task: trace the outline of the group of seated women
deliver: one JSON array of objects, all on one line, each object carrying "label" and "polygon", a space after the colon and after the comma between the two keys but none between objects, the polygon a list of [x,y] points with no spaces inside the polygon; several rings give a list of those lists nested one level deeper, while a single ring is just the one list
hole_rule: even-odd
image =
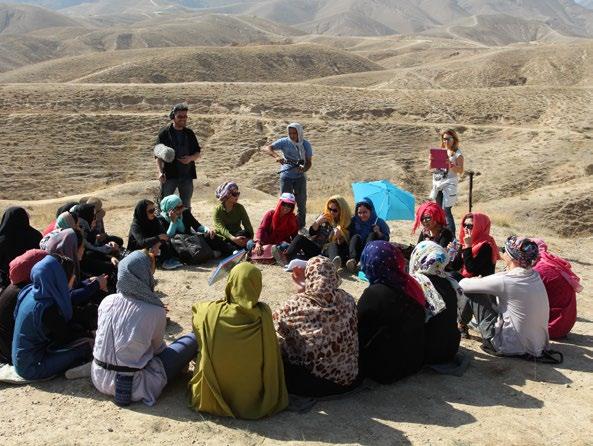
[{"label": "group of seated women", "polygon": [[[566,336],[576,321],[576,294],[583,288],[567,261],[549,252],[544,241],[510,236],[500,250],[490,232],[490,218],[481,212],[465,214],[457,240],[447,227],[444,212],[435,202],[423,203],[417,210],[413,231],[422,227],[418,242],[407,254],[402,245],[389,243],[389,227],[377,216],[370,199],[356,203],[354,217],[345,198],[332,195],[306,233],[298,233],[294,195],[283,193],[274,208],[267,211],[255,233],[246,210],[238,201],[240,194],[237,183],[227,182],[217,187],[213,229],[201,224],[176,195],[164,197],[159,204],[143,199],[136,205],[127,243],[105,231],[103,202],[91,197],[61,207],[43,235],[30,226],[27,210],[18,206],[6,209],[0,223],[0,362],[12,364],[17,374],[30,381],[47,379],[79,366],[88,371],[96,388],[124,406],[138,400],[152,406],[162,391],[193,359],[197,361],[189,384],[192,408],[213,414],[255,419],[275,413],[287,407],[288,393],[316,397],[349,392],[366,377],[386,384],[418,372],[423,366],[452,362],[472,317],[482,337],[484,350],[494,354],[538,358],[548,347],[549,340]],[[155,292],[154,269],[177,267],[179,263],[172,239],[189,235],[202,237],[217,257],[245,249],[253,262],[241,262],[230,272],[223,299],[197,303],[193,306],[193,331],[167,346],[164,340],[167,317],[163,303]],[[291,270],[296,293],[274,311],[259,300],[262,289],[262,273],[252,263],[269,260],[284,263],[297,258],[306,261],[306,266]],[[359,271],[370,282],[358,300],[340,288],[340,270],[344,265],[351,272]],[[495,274],[496,262],[502,257],[506,270]]]}]

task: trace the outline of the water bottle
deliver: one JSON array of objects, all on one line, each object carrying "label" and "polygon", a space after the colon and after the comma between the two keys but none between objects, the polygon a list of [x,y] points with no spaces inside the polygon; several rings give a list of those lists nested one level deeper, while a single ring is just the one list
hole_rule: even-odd
[{"label": "water bottle", "polygon": [[459,251],[460,245],[460,244],[455,238],[450,244],[447,250],[449,257],[449,262],[452,262],[456,257]]},{"label": "water bottle", "polygon": [[118,406],[123,407],[131,405],[132,396],[133,382],[134,374],[129,374],[117,373],[115,381],[115,402]]}]

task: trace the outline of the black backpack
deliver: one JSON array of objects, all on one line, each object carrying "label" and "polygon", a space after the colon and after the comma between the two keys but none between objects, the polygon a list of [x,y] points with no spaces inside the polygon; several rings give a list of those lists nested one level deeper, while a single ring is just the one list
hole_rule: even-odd
[{"label": "black backpack", "polygon": [[206,262],[214,257],[214,253],[202,235],[194,234],[176,234],[170,241],[173,248],[181,262],[192,265],[200,264]]}]

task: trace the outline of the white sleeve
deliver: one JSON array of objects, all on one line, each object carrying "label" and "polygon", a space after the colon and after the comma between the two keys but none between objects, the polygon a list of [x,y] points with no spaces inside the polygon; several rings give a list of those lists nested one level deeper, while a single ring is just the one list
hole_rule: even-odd
[{"label": "white sleeve", "polygon": [[459,283],[464,292],[464,293],[483,294],[488,294],[498,296],[504,295],[504,274],[494,274],[481,278],[464,278]]}]

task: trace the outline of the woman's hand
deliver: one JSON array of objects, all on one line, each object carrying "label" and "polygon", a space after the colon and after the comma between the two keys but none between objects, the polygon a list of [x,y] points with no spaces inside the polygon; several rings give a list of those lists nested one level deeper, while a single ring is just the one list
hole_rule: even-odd
[{"label": "woman's hand", "polygon": [[464,237],[463,242],[464,248],[471,247],[472,245],[472,238],[471,233],[466,227],[464,230]]},{"label": "woman's hand", "polygon": [[115,257],[111,257],[110,260],[111,264],[116,267],[118,266],[119,262],[119,260]]},{"label": "woman's hand", "polygon": [[254,250],[255,254],[259,256],[260,255],[263,253],[263,249],[261,244],[260,241],[258,241],[255,243]]},{"label": "woman's hand", "polygon": [[206,234],[210,239],[214,239],[216,235],[216,233],[214,229],[209,229]]},{"label": "woman's hand", "polygon": [[372,228],[373,232],[380,238],[384,237],[383,236],[383,234],[380,229],[378,225],[373,225]]},{"label": "woman's hand", "polygon": [[168,215],[172,222],[176,222],[176,221],[178,217],[177,213],[175,209],[171,209],[170,211],[169,209]]}]

